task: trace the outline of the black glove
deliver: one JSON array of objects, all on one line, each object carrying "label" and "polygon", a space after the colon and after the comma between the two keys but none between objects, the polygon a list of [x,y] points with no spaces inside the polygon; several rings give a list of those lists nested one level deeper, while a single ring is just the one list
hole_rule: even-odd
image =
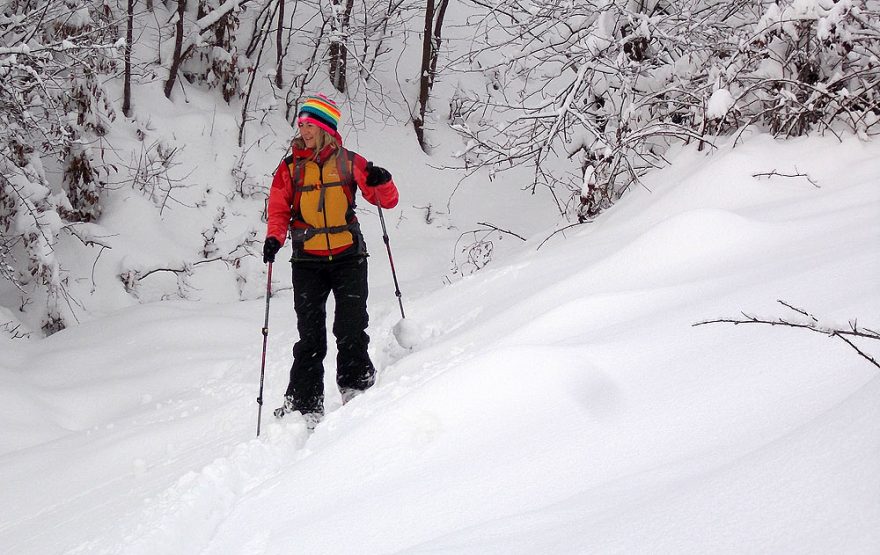
[{"label": "black glove", "polygon": [[264,263],[273,263],[275,259],[275,256],[280,249],[281,245],[280,241],[274,237],[269,237],[264,241],[263,252],[263,259]]},{"label": "black glove", "polygon": [[378,166],[374,166],[372,162],[368,162],[366,166],[367,175],[366,180],[366,185],[373,187],[384,184],[390,181],[392,177],[390,173],[385,169]]}]

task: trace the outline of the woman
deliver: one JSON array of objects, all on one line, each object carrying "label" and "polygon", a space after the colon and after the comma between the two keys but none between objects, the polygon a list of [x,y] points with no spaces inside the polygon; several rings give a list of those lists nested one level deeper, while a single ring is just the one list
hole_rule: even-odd
[{"label": "woman", "polygon": [[391,209],[398,203],[398,192],[388,171],[343,148],[341,137],[337,130],[340,113],[338,106],[324,95],[306,98],[295,121],[300,134],[292,141],[291,152],[281,163],[275,173],[268,200],[268,226],[263,252],[264,263],[273,262],[289,231],[293,248],[292,265],[293,293],[299,339],[292,350],[294,358],[283,406],[274,412],[278,418],[291,411],[300,411],[312,428],[323,416],[323,360],[327,351],[326,302],[331,291],[335,300],[334,333],[338,349],[336,379],[344,404],[371,386],[375,380],[375,369],[368,355],[367,272],[367,253],[355,212],[355,197],[357,189],[369,203]]}]

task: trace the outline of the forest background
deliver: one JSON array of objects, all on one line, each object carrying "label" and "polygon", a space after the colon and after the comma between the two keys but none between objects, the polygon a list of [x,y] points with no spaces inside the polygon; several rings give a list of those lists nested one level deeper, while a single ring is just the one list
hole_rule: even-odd
[{"label": "forest background", "polygon": [[[10,338],[41,337],[130,304],[165,298],[193,298],[195,290],[232,292],[244,299],[259,293],[264,270],[259,258],[263,229],[255,215],[263,212],[270,176],[292,133],[289,123],[304,95],[325,91],[344,105],[346,136],[392,132],[409,151],[370,151],[392,167],[397,156],[417,155],[442,192],[417,204],[427,222],[450,215],[453,196],[463,188],[504,181],[506,194],[534,193],[536,207],[517,230],[478,216],[463,224],[446,276],[452,280],[487,264],[501,237],[522,238],[535,230],[588,223],[654,169],[665,166],[668,151],[689,143],[708,153],[719,138],[763,131],[781,139],[816,133],[867,138],[877,134],[880,31],[877,1],[830,0],[764,1],[448,1],[171,1],[4,0],[0,26],[0,171],[0,330]],[[138,215],[147,212],[171,232],[183,221],[186,231],[158,246],[132,228],[121,199],[138,192]]]}]

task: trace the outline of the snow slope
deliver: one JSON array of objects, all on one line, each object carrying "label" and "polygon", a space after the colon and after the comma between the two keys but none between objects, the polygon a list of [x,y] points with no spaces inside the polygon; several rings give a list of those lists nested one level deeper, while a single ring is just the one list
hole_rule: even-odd
[{"label": "snow slope", "polygon": [[[399,318],[380,241],[371,240],[371,349],[380,372],[377,386],[343,408],[327,375],[329,415],[310,437],[297,417],[275,422],[270,412],[284,391],[295,329],[289,289],[272,298],[263,434],[255,440],[263,299],[231,303],[169,301],[129,307],[34,343],[3,342],[0,396],[0,543],[6,553],[700,553],[877,553],[880,541],[880,372],[841,341],[784,327],[692,324],[745,311],[770,318],[796,316],[777,299],[808,310],[829,326],[846,327],[849,320],[880,328],[880,144],[814,138],[780,142],[760,136],[708,156],[687,148],[595,222],[552,237],[550,228],[471,276],[442,287],[437,271],[451,246],[451,235],[412,219],[395,221],[393,232],[397,269],[422,268],[404,289],[406,308],[419,339],[411,352],[396,344],[390,330]],[[810,177],[752,176],[773,171]],[[876,358],[878,345],[859,343]]]}]

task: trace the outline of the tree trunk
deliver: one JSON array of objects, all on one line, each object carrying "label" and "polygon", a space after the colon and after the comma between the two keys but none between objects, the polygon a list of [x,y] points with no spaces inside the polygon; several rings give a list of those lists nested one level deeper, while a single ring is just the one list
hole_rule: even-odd
[{"label": "tree trunk", "polygon": [[439,7],[435,5],[434,0],[426,0],[423,43],[418,104],[418,114],[412,119],[417,138],[423,151],[427,153],[427,144],[425,138],[425,118],[431,90],[433,86],[441,38],[442,26],[445,15],[448,0],[440,0]]},{"label": "tree trunk", "polygon": [[276,87],[280,89],[283,85],[283,40],[283,36],[285,9],[285,0],[278,0],[279,4],[277,32],[276,37],[276,55],[277,63],[275,81]]},{"label": "tree trunk", "polygon": [[182,49],[184,36],[184,17],[186,6],[186,0],[178,0],[175,47],[171,66],[169,71],[169,75],[164,88],[164,93],[166,98],[170,99],[173,88],[177,78],[178,71],[182,62]]},{"label": "tree trunk", "polygon": [[431,60],[429,88],[429,94],[432,89],[436,75],[436,69],[442,38],[442,28],[448,3],[448,0],[441,0],[437,12],[434,27]]},{"label": "tree trunk", "polygon": [[122,109],[123,113],[126,117],[131,117],[131,55],[133,35],[133,12],[135,0],[127,0],[126,45],[124,55],[124,89],[123,94],[124,96]]},{"label": "tree trunk", "polygon": [[[347,40],[350,17],[353,7],[354,0],[346,0],[345,9],[340,13],[334,15],[332,28],[333,34],[331,38],[330,51],[330,77],[332,85],[340,92],[345,92],[346,84],[347,58],[347,51],[346,40]],[[333,5],[339,7],[341,0],[333,0]]]}]

